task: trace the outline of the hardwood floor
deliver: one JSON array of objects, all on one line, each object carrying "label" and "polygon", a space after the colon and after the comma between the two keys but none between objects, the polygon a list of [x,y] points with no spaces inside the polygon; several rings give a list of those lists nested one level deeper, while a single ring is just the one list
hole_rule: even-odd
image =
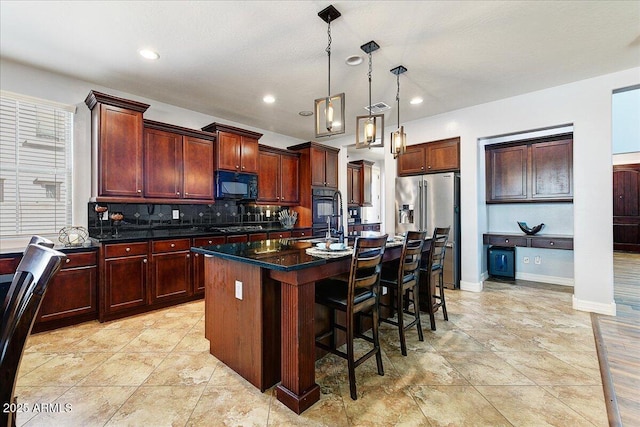
[{"label": "hardwood floor", "polygon": [[614,252],[614,299],[616,303],[617,317],[592,314],[592,320],[601,367],[604,392],[610,425],[616,426],[620,425],[629,426],[640,425],[640,254]]}]

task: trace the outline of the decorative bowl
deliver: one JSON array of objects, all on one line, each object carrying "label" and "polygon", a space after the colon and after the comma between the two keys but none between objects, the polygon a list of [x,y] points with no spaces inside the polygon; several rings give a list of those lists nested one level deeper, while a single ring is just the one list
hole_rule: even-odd
[{"label": "decorative bowl", "polygon": [[527,226],[526,222],[520,222],[518,221],[517,223],[519,227],[522,231],[528,235],[534,235],[543,229],[545,224],[543,223],[542,223],[531,228]]}]

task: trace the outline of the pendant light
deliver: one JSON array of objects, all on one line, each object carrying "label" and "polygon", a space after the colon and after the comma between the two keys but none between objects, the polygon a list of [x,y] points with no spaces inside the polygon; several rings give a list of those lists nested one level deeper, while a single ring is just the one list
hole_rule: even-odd
[{"label": "pendant light", "polygon": [[361,46],[361,49],[368,54],[369,61],[368,64],[368,87],[369,91],[368,96],[369,102],[367,108],[369,112],[368,116],[358,116],[356,126],[356,148],[363,148],[382,147],[384,144],[384,114],[372,115],[372,108],[371,90],[372,80],[372,52],[378,50],[380,46],[373,40]]},{"label": "pendant light", "polygon": [[398,129],[391,134],[391,152],[393,155],[394,159],[401,155],[405,153],[406,149],[406,135],[404,132],[404,128],[400,124],[400,87],[399,78],[401,74],[407,71],[407,68],[401,65],[390,70],[390,72],[396,75],[397,79],[397,92],[396,97],[397,107]]},{"label": "pendant light", "polygon": [[345,123],[344,114],[345,98],[343,93],[335,95],[331,95],[331,22],[340,17],[341,13],[332,5],[319,12],[318,16],[327,23],[328,27],[327,31],[328,39],[328,44],[326,49],[328,61],[328,85],[327,96],[315,100],[314,111],[316,119],[315,124],[315,137],[322,137],[345,133]]}]

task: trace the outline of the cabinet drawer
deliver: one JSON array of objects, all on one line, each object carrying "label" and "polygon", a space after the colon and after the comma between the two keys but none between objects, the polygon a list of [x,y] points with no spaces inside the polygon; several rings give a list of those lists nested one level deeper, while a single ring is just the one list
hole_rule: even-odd
[{"label": "cabinet drawer", "polygon": [[527,237],[497,236],[489,236],[489,244],[494,245],[512,247],[518,246],[523,247],[527,246]]},{"label": "cabinet drawer", "polygon": [[177,239],[175,240],[170,240],[152,241],[152,253],[181,251],[190,249],[190,239]]},{"label": "cabinet drawer", "polygon": [[62,267],[62,269],[66,269],[78,267],[91,266],[95,266],[97,263],[97,251],[90,251],[92,252],[79,253],[67,254],[67,258],[65,262]]},{"label": "cabinet drawer", "polygon": [[560,249],[573,250],[573,240],[566,238],[549,238],[537,237],[531,239],[531,247],[541,248],[556,249]]},{"label": "cabinet drawer", "polygon": [[312,230],[310,229],[304,229],[302,230],[298,230],[292,231],[292,237],[304,237],[311,236],[312,234]]},{"label": "cabinet drawer", "polygon": [[194,238],[193,241],[193,246],[199,247],[201,246],[216,245],[223,244],[227,241],[225,236],[213,236],[211,237],[206,237]]},{"label": "cabinet drawer", "polygon": [[132,243],[112,244],[105,245],[105,258],[111,258],[128,256],[133,255],[146,255],[148,250],[148,246],[147,242],[140,242],[136,243]]},{"label": "cabinet drawer", "polygon": [[292,232],[290,231],[283,231],[279,232],[270,232],[269,235],[269,239],[275,239],[286,238],[290,238],[292,234]]}]

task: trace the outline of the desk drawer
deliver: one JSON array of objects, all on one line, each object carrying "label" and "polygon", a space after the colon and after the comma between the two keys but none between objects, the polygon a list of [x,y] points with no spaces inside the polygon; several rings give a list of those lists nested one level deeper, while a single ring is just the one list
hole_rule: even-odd
[{"label": "desk drawer", "polygon": [[511,247],[519,246],[522,247],[527,247],[527,237],[498,236],[489,236],[488,240],[488,244],[493,245]]},{"label": "desk drawer", "polygon": [[66,269],[78,267],[91,266],[95,266],[97,263],[97,251],[90,251],[92,252],[67,254],[67,259],[63,265],[62,264],[62,269]]},{"label": "desk drawer", "polygon": [[105,245],[105,258],[109,258],[122,257],[134,255],[147,255],[148,247],[147,242],[141,242],[137,243],[131,243],[113,244],[109,244]]},{"label": "desk drawer", "polygon": [[539,248],[558,249],[573,250],[573,239],[565,238],[549,238],[537,237],[532,239],[531,240],[531,247]]}]

